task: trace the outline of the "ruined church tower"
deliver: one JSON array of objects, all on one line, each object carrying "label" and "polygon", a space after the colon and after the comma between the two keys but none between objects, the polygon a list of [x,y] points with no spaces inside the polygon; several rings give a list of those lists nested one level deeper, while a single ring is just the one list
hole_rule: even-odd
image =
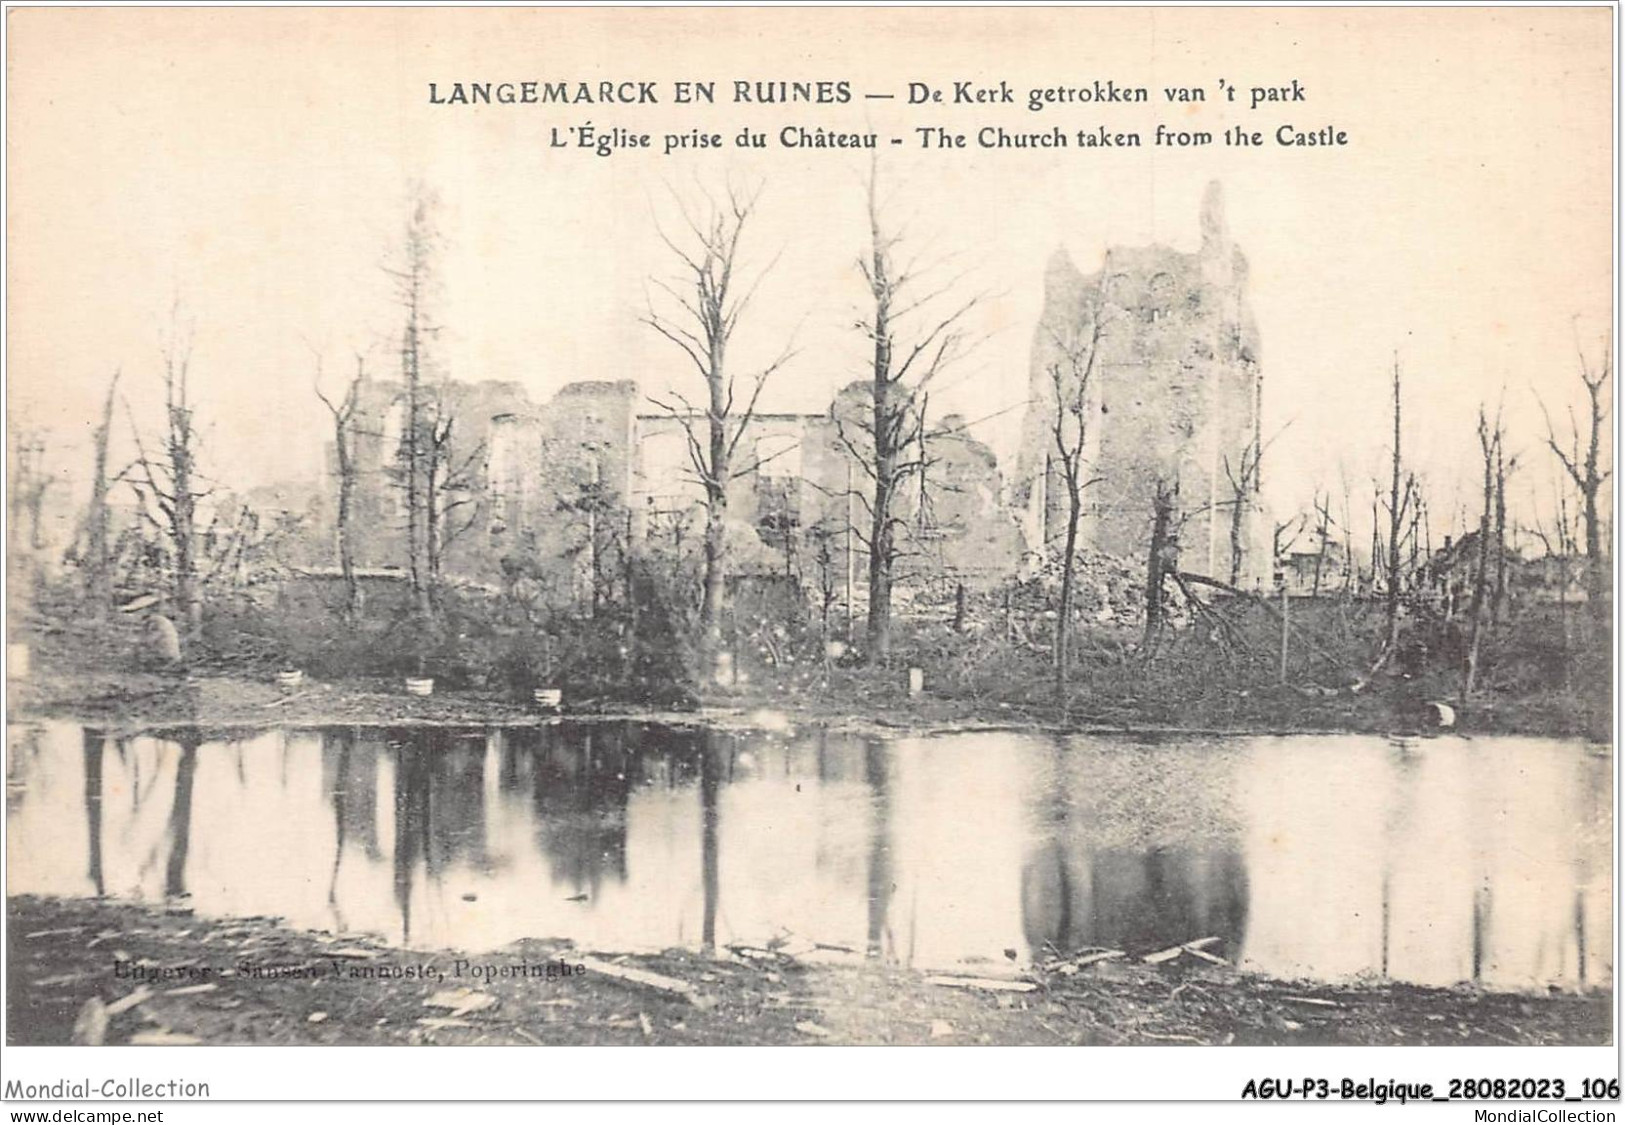
[{"label": "ruined church tower", "polygon": [[1206,189],[1200,215],[1201,246],[1194,254],[1160,245],[1110,248],[1097,272],[1085,277],[1064,250],[1057,250],[1046,269],[1044,309],[1032,343],[1029,396],[1013,500],[1021,514],[1026,550],[1033,559],[1053,556],[1064,539],[1066,505],[1051,428],[1056,403],[1055,366],[1063,361],[1062,341],[1089,341],[1100,324],[1088,404],[1084,504],[1079,542],[1084,549],[1141,561],[1150,541],[1153,495],[1158,481],[1175,490],[1181,569],[1250,587],[1267,579],[1272,565],[1260,503],[1259,443],[1262,381],[1258,332],[1246,299],[1247,261],[1227,232],[1221,186],[1215,181]]}]

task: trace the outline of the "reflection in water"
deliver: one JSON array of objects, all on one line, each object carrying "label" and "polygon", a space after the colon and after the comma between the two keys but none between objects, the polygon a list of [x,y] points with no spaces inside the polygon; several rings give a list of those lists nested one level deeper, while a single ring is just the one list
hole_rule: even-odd
[{"label": "reflection in water", "polygon": [[945,968],[1101,947],[1137,954],[1211,936],[1227,960],[1274,976],[1336,978],[1369,973],[1431,985],[1475,980],[1487,988],[1611,985],[1610,759],[1575,744],[1526,739],[1433,740],[1405,746],[1363,737],[1168,742],[982,734],[892,740],[819,732],[792,738],[632,723],[568,724],[509,730],[349,727],[209,740],[195,730],[110,742],[102,731],[60,724],[14,729],[8,765],[10,887],[14,893],[106,894],[150,901],[184,895],[202,916],[279,915],[297,927],[379,933],[401,945],[489,950],[524,937],[563,937],[595,949],[701,948],[791,938],[902,964]]},{"label": "reflection in water", "polygon": [[888,936],[887,916],[894,890],[890,833],[891,807],[888,748],[877,739],[867,739],[864,743],[865,779],[872,796],[872,826],[870,831],[868,873],[868,919],[865,952],[871,959],[883,954],[883,937]]},{"label": "reflection in water", "polygon": [[195,729],[188,729],[180,734],[177,739],[180,750],[168,827],[169,845],[164,891],[165,897],[182,897],[187,895],[185,876],[191,837],[193,794],[201,738]]},{"label": "reflection in water", "polygon": [[105,895],[105,882],[102,867],[102,762],[105,745],[104,732],[86,727],[82,733],[84,784],[84,803],[89,855],[88,875],[97,897]]},{"label": "reflection in water", "polygon": [[437,873],[433,849],[429,846],[430,814],[430,748],[407,743],[400,745],[395,774],[394,804],[393,890],[395,903],[400,917],[403,944],[412,942],[411,903],[414,878],[420,861],[425,868],[425,876],[432,880]]},{"label": "reflection in water", "polygon": [[1239,955],[1245,934],[1248,894],[1246,868],[1235,833],[1216,816],[1204,817],[1204,827],[1218,838],[1189,844],[1115,840],[1101,835],[1073,812],[1082,787],[1092,781],[1073,774],[1073,785],[1066,784],[1070,749],[1067,739],[1055,738],[1046,780],[1047,795],[1036,803],[1033,850],[1022,867],[1022,928],[1028,946],[1036,952],[1057,955],[1092,949],[1144,952],[1210,937],[1222,939],[1211,951],[1229,958]]},{"label": "reflection in water", "polygon": [[1222,938],[1222,947],[1209,950],[1233,958],[1243,946],[1247,905],[1246,871],[1238,853],[1156,848],[1146,852],[1103,852],[1091,854],[1075,865],[1058,846],[1048,848],[1049,871],[1038,863],[1024,871],[1023,902],[1024,930],[1030,947],[1064,954],[1089,949],[1149,951],[1208,937]]},{"label": "reflection in water", "polygon": [[709,953],[715,950],[716,917],[720,895],[719,849],[721,765],[719,757],[725,751],[716,735],[708,731],[702,738],[700,769],[701,846],[702,896],[701,950]]}]

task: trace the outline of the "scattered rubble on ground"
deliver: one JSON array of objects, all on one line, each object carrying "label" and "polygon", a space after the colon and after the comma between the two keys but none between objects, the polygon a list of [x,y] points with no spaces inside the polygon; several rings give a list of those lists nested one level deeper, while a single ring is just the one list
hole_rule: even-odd
[{"label": "scattered rubble on ground", "polygon": [[[850,1044],[881,1043],[1118,1044],[1127,1043],[1346,1044],[1607,1043],[1611,1028],[1611,996],[1605,992],[1527,995],[1424,988],[1383,981],[1330,985],[1269,980],[1219,962],[1214,939],[1201,937],[1161,950],[1084,949],[1040,958],[926,973],[873,961],[838,943],[781,935],[762,944],[722,948],[714,958],[678,949],[655,954],[586,953],[559,942],[527,941],[480,958],[533,963],[560,958],[588,969],[564,979],[505,977],[463,985],[450,975],[459,954],[412,951],[412,963],[434,965],[446,978],[359,981],[309,970],[340,963],[386,964],[404,954],[366,936],[297,932],[264,918],[214,921],[171,915],[159,908],[103,901],[19,896],[8,901],[10,1034],[13,1043],[162,1044],[208,1043]],[[151,969],[222,967],[214,980],[155,987],[115,973],[114,962]],[[237,972],[243,961],[288,967],[282,976]]]}]

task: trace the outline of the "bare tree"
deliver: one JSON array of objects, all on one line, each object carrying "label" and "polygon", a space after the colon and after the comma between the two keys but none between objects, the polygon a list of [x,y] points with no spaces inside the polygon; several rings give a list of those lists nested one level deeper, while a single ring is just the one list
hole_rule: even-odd
[{"label": "bare tree", "polygon": [[1152,530],[1146,572],[1144,628],[1142,652],[1147,659],[1152,656],[1166,616],[1164,589],[1165,579],[1178,571],[1178,528],[1174,520],[1178,491],[1177,481],[1171,486],[1159,476],[1154,483]]},{"label": "bare tree", "polygon": [[1296,544],[1307,524],[1307,517],[1301,512],[1297,512],[1285,521],[1274,524],[1272,532],[1272,557],[1277,567],[1284,565],[1283,560]]},{"label": "bare tree", "polygon": [[429,369],[428,345],[437,331],[428,314],[439,235],[434,220],[436,200],[422,184],[414,186],[398,264],[385,270],[396,282],[396,296],[405,315],[400,351],[404,391],[404,414],[396,467],[397,481],[406,493],[407,521],[407,559],[416,612],[425,620],[432,616],[427,475],[431,452],[426,437],[426,418],[430,404],[426,378]]},{"label": "bare tree", "polygon": [[[446,554],[457,540],[478,522],[480,513],[479,477],[486,445],[482,442],[459,457],[454,441],[457,420],[452,408],[449,388],[443,386],[426,412],[420,450],[424,458],[423,479],[425,559],[431,598],[437,598],[442,584]],[[458,511],[465,508],[473,508],[466,517],[459,517]]]},{"label": "bare tree", "polygon": [[[771,263],[747,284],[740,277],[740,245],[758,200],[759,188],[741,192],[730,185],[722,199],[706,196],[704,215],[694,216],[678,201],[687,233],[681,242],[660,231],[660,236],[682,267],[679,281],[654,281],[665,297],[660,308],[651,297],[643,322],[681,349],[705,385],[705,408],[698,410],[687,396],[676,389],[650,401],[676,419],[685,437],[691,467],[704,492],[706,508],[703,586],[699,627],[704,658],[713,658],[719,650],[728,570],[727,547],[728,488],[730,481],[751,471],[756,465],[736,463],[736,453],[753,420],[759,398],[770,377],[792,357],[795,348],[787,344],[777,358],[740,382],[731,363],[730,347],[739,324]],[[743,402],[735,392],[743,388]]]},{"label": "bare tree", "polygon": [[1055,460],[1064,486],[1067,503],[1062,572],[1054,650],[1057,698],[1066,706],[1069,668],[1069,649],[1076,568],[1077,540],[1083,505],[1083,491],[1096,480],[1085,479],[1085,452],[1089,435],[1088,418],[1093,404],[1090,387],[1105,323],[1104,285],[1110,268],[1101,269],[1101,286],[1067,322],[1065,329],[1049,332],[1057,356],[1047,367],[1055,398],[1051,407],[1050,426],[1055,448]]},{"label": "bare tree", "polygon": [[1223,467],[1230,490],[1230,498],[1219,505],[1230,508],[1230,568],[1229,581],[1232,586],[1239,583],[1247,549],[1246,519],[1248,512],[1258,510],[1261,487],[1262,458],[1272,444],[1288,428],[1284,426],[1266,442],[1257,431],[1243,447],[1233,465],[1228,452],[1223,459]]},{"label": "bare tree", "polygon": [[1246,514],[1257,493],[1262,450],[1261,444],[1255,439],[1249,441],[1240,452],[1237,464],[1233,466],[1228,454],[1224,457],[1223,466],[1232,493],[1228,503],[1230,509],[1230,557],[1229,582],[1234,585],[1240,582],[1245,553],[1245,524]]},{"label": "bare tree", "polygon": [[1392,378],[1393,418],[1390,491],[1388,504],[1389,532],[1387,545],[1385,650],[1391,654],[1397,647],[1399,628],[1399,612],[1402,582],[1401,559],[1401,540],[1409,489],[1401,493],[1402,458],[1401,443],[1402,402],[1401,397],[1401,372],[1396,352],[1394,359]]},{"label": "bare tree", "polygon": [[18,533],[26,516],[28,523],[26,547],[37,552],[44,546],[41,524],[43,517],[44,499],[54,480],[43,468],[45,444],[37,433],[26,433],[17,436],[13,443],[14,452],[10,484],[10,527],[14,536]]},{"label": "bare tree", "polygon": [[112,603],[112,554],[109,539],[110,514],[108,497],[113,481],[109,479],[108,460],[114,406],[120,373],[116,371],[109,382],[100,422],[93,435],[92,491],[86,519],[87,545],[84,561],[86,576],[86,590],[91,612],[99,621],[110,611]]},{"label": "bare tree", "polygon": [[822,642],[828,642],[830,613],[840,598],[840,574],[837,568],[837,558],[834,544],[836,538],[848,534],[844,524],[833,522],[826,517],[818,520],[806,530],[812,546],[812,559],[816,581],[816,591],[818,598],[820,630],[819,637]]},{"label": "bare tree", "polygon": [[1499,413],[1492,426],[1482,406],[1479,411],[1478,432],[1483,464],[1482,506],[1478,534],[1476,567],[1471,605],[1471,631],[1460,698],[1464,704],[1474,689],[1479,669],[1483,629],[1490,591],[1491,539],[1496,503],[1496,467],[1502,456],[1503,432]]},{"label": "bare tree", "polygon": [[1499,623],[1503,619],[1508,593],[1508,564],[1506,484],[1508,476],[1517,468],[1517,458],[1505,456],[1503,439],[1498,433],[1496,443],[1494,473],[1494,533],[1495,575],[1491,605],[1491,622]]},{"label": "bare tree", "polygon": [[1571,408],[1569,416],[1571,435],[1570,451],[1564,451],[1550,417],[1546,414],[1547,444],[1572,480],[1581,497],[1587,565],[1586,570],[1587,596],[1590,610],[1599,620],[1605,616],[1603,604],[1609,581],[1603,550],[1598,498],[1601,488],[1613,471],[1601,466],[1604,425],[1608,415],[1607,388],[1611,374],[1611,352],[1605,344],[1600,366],[1593,370],[1583,351],[1579,350],[1580,373],[1589,401],[1588,435],[1582,448],[1581,428]]},{"label": "bare tree", "polygon": [[132,419],[132,430],[136,436],[140,479],[130,481],[147,519],[158,529],[170,548],[172,599],[181,629],[190,641],[201,636],[202,606],[199,591],[197,524],[198,503],[212,494],[212,488],[201,488],[197,461],[199,440],[190,393],[189,378],[192,342],[189,333],[180,328],[176,318],[176,327],[164,349],[165,427],[155,454],[149,454]]},{"label": "bare tree", "polygon": [[355,444],[359,395],[366,376],[363,357],[357,353],[355,373],[338,403],[332,402],[321,388],[321,358],[317,356],[315,393],[330,413],[333,424],[335,456],[338,479],[336,522],[337,550],[346,593],[345,618],[353,622],[360,617],[363,607],[363,596],[355,570],[351,520],[354,494],[358,478]]},{"label": "bare tree", "polygon": [[1327,557],[1333,524],[1330,507],[1331,498],[1329,493],[1323,495],[1317,491],[1311,503],[1316,517],[1315,539],[1317,551],[1312,583],[1311,596],[1318,597],[1321,589],[1324,567]]},{"label": "bare tree", "polygon": [[[571,540],[565,548],[565,555],[585,560],[590,613],[594,619],[599,618],[606,598],[612,595],[616,577],[622,575],[624,591],[630,601],[630,586],[623,582],[630,563],[629,536],[623,535],[630,513],[616,498],[598,472],[598,462],[594,459],[592,475],[578,484],[574,493],[560,497],[555,510],[571,529]],[[619,554],[619,566],[613,557]]]},{"label": "bare tree", "polygon": [[947,296],[957,278],[934,287],[925,279],[930,269],[897,257],[902,234],[885,228],[878,192],[878,161],[872,161],[866,187],[869,246],[858,262],[872,303],[856,324],[873,346],[869,377],[869,408],[864,416],[850,421],[858,433],[848,432],[847,421],[835,416],[838,439],[869,479],[868,495],[858,494],[868,509],[869,601],[867,627],[867,660],[872,664],[885,662],[890,656],[893,572],[901,548],[896,534],[905,522],[897,513],[897,502],[911,481],[925,472],[928,464],[922,396],[934,378],[968,352],[969,339],[964,327],[967,315],[982,300],[980,293],[942,310],[937,299]]}]

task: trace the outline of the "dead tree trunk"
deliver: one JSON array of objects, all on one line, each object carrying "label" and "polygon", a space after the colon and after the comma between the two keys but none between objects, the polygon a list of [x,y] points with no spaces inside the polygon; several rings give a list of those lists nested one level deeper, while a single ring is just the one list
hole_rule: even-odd
[{"label": "dead tree trunk", "polygon": [[1067,509],[1062,558],[1062,573],[1054,646],[1054,662],[1057,698],[1065,709],[1068,692],[1070,641],[1076,573],[1076,552],[1085,489],[1094,482],[1084,479],[1084,456],[1089,435],[1090,385],[1104,327],[1104,280],[1110,269],[1103,269],[1101,289],[1075,313],[1066,328],[1049,334],[1058,357],[1048,366],[1055,398],[1051,423],[1056,459],[1066,492]]},{"label": "dead tree trunk", "polygon": [[444,494],[447,482],[445,478],[453,429],[453,420],[441,416],[440,411],[445,408],[445,400],[442,396],[434,416],[428,420],[425,428],[427,445],[424,478],[424,517],[425,559],[430,602],[438,602],[442,581],[444,537]]},{"label": "dead tree trunk", "polygon": [[[353,498],[358,476],[354,444],[356,415],[361,387],[366,379],[362,357],[357,355],[357,371],[340,402],[336,405],[325,396],[318,383],[316,393],[332,416],[334,431],[335,460],[338,473],[338,489],[336,515],[336,542],[341,572],[345,588],[345,618],[353,622],[360,618],[363,607],[363,598],[355,567],[352,528]],[[318,358],[317,375],[320,379],[320,362]]]},{"label": "dead tree trunk", "polygon": [[1316,533],[1318,542],[1312,586],[1311,597],[1318,597],[1322,582],[1323,571],[1329,543],[1329,534],[1331,521],[1329,508],[1330,502],[1329,494],[1323,499],[1318,493],[1314,500],[1314,507],[1318,517]]},{"label": "dead tree trunk", "polygon": [[1490,555],[1495,496],[1495,467],[1501,444],[1501,432],[1499,418],[1493,429],[1481,407],[1479,422],[1479,437],[1483,459],[1482,507],[1477,548],[1477,563],[1471,605],[1471,631],[1460,699],[1464,705],[1472,693],[1477,679],[1490,583]]},{"label": "dead tree trunk", "polygon": [[873,473],[874,493],[870,509],[867,641],[870,662],[883,664],[889,659],[891,644],[892,569],[896,553],[891,507],[897,487],[898,450],[890,394],[891,341],[890,314],[891,293],[885,282],[886,257],[877,249],[874,253],[875,304],[872,380]]},{"label": "dead tree trunk", "polygon": [[1570,452],[1565,452],[1556,439],[1556,431],[1547,415],[1547,443],[1579,491],[1582,503],[1586,556],[1586,583],[1588,608],[1594,620],[1605,621],[1608,614],[1606,605],[1610,577],[1603,552],[1598,493],[1613,471],[1601,466],[1603,431],[1609,408],[1604,393],[1611,376],[1611,352],[1605,347],[1600,367],[1593,372],[1582,350],[1580,356],[1581,378],[1587,393],[1589,408],[1588,438],[1583,449],[1578,421],[1570,414],[1572,444]]},{"label": "dead tree trunk", "polygon": [[1509,467],[1505,458],[1502,444],[1498,436],[1495,455],[1494,496],[1494,533],[1495,575],[1491,608],[1491,621],[1496,624],[1502,620],[1508,593],[1507,584],[1507,545],[1506,541],[1507,515],[1505,488]]},{"label": "dead tree trunk", "polygon": [[757,401],[769,377],[795,354],[790,345],[770,364],[755,374],[743,407],[736,406],[736,383],[729,352],[735,329],[767,269],[751,283],[742,285],[738,276],[740,243],[755,208],[756,193],[740,194],[730,189],[723,200],[707,199],[708,211],[698,219],[683,211],[693,244],[686,248],[661,233],[662,239],[682,265],[681,279],[674,284],[655,282],[670,300],[670,311],[657,310],[652,302],[643,321],[683,351],[706,386],[705,410],[697,410],[686,395],[673,389],[666,399],[650,399],[675,419],[685,435],[691,468],[704,493],[706,512],[703,577],[699,624],[701,660],[707,671],[721,650],[729,564],[727,534],[729,482],[757,468],[755,457],[739,464],[738,451],[755,415]]},{"label": "dead tree trunk", "polygon": [[[211,490],[198,490],[197,436],[189,389],[190,343],[181,338],[178,325],[175,338],[166,346],[164,358],[165,426],[158,456],[149,456],[135,427],[142,481],[133,484],[147,518],[168,542],[171,555],[171,598],[180,629],[189,642],[201,637],[202,613],[198,574],[197,505]],[[146,507],[149,503],[158,511],[156,516]]]},{"label": "dead tree trunk", "polygon": [[1145,623],[1142,650],[1147,659],[1154,654],[1154,648],[1165,618],[1164,581],[1169,569],[1167,563],[1174,546],[1172,525],[1175,491],[1171,489],[1159,478],[1155,483],[1153,499],[1153,523],[1147,566],[1145,593]]},{"label": "dead tree trunk", "polygon": [[401,265],[388,271],[396,281],[397,297],[405,314],[400,357],[405,390],[401,442],[396,454],[398,483],[406,494],[407,520],[407,566],[412,589],[414,610],[422,621],[433,616],[427,546],[428,524],[425,472],[428,450],[423,430],[428,403],[424,384],[428,339],[434,331],[428,320],[427,308],[437,236],[433,222],[433,197],[421,186],[415,192],[404,236]]},{"label": "dead tree trunk", "polygon": [[[721,642],[721,625],[726,594],[728,493],[727,486],[733,475],[732,455],[736,443],[728,433],[729,402],[731,391],[726,369],[726,346],[728,341],[720,319],[715,319],[719,330],[710,335],[707,348],[708,394],[705,486],[707,517],[704,541],[705,564],[701,611],[701,626],[707,651],[717,651]],[[738,426],[741,435],[748,418]]]},{"label": "dead tree trunk", "polygon": [[1224,459],[1224,468],[1231,491],[1230,499],[1226,502],[1230,507],[1229,537],[1230,541],[1230,585],[1236,585],[1240,582],[1247,551],[1246,519],[1249,512],[1257,509],[1261,482],[1262,456],[1274,439],[1266,443],[1258,433],[1241,450],[1238,467],[1232,467],[1228,453]]},{"label": "dead tree trunk", "polygon": [[109,383],[99,426],[93,436],[93,458],[92,491],[87,515],[86,590],[90,613],[95,620],[103,620],[110,611],[113,597],[111,545],[109,539],[110,514],[108,496],[111,485],[108,473],[108,458],[113,412],[119,373],[115,372]]},{"label": "dead tree trunk", "polygon": [[922,396],[935,377],[964,354],[966,342],[962,321],[981,298],[975,295],[944,315],[923,319],[925,309],[936,306],[945,289],[922,292],[916,268],[895,258],[900,236],[886,231],[878,195],[878,163],[872,161],[867,186],[868,247],[857,263],[868,288],[870,313],[858,325],[872,343],[867,416],[847,419],[832,411],[839,441],[873,486],[864,500],[868,507],[869,595],[866,661],[872,665],[886,663],[892,647],[892,596],[898,554],[896,502],[910,481],[925,474],[928,464]]},{"label": "dead tree trunk", "polygon": [[1393,395],[1393,417],[1390,497],[1389,502],[1389,533],[1387,545],[1387,573],[1385,647],[1391,654],[1397,647],[1399,628],[1399,614],[1401,591],[1401,536],[1403,525],[1404,505],[1401,493],[1401,384],[1400,369],[1396,355],[1393,367],[1392,385]]}]

